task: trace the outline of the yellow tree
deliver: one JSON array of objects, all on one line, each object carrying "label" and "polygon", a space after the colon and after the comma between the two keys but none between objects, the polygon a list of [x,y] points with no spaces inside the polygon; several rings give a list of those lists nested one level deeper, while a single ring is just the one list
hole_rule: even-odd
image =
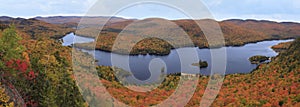
[{"label": "yellow tree", "polygon": [[[14,103],[10,101],[10,97],[5,93],[5,89],[1,87],[0,86],[0,107],[14,107]],[[1,86],[1,82],[0,85]]]}]

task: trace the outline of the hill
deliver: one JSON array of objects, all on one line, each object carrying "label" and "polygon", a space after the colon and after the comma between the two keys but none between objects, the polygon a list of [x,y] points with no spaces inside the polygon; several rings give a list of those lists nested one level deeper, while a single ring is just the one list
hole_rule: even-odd
[{"label": "hill", "polygon": [[112,23],[125,21],[128,20],[120,17],[112,17],[98,16],[53,16],[51,17],[35,17],[34,19],[40,20],[45,22],[58,25],[62,25],[66,27],[73,28],[77,28],[78,23],[84,18],[86,20],[88,20],[83,24],[91,26],[92,24],[93,26],[100,25],[104,25],[106,20],[109,20],[108,23]]},{"label": "hill", "polygon": [[[43,106],[51,106],[55,107],[60,106],[68,106],[81,107],[86,106],[85,102],[79,91],[77,87],[72,73],[71,54],[71,48],[62,46],[61,43],[53,39],[47,38],[40,38],[37,40],[30,38],[22,39],[21,35],[26,33],[22,32],[22,30],[17,31],[15,27],[9,27],[0,32],[0,84],[1,82],[0,91],[0,100],[0,106],[7,106],[13,102],[14,106],[28,106],[32,107]],[[10,94],[4,96],[3,91]],[[34,24],[38,22],[33,21]]]},{"label": "hill", "polygon": [[79,23],[82,18],[84,18],[88,20],[91,20],[91,22],[96,21],[98,22],[100,20],[105,21],[103,20],[108,20],[110,18],[110,19],[112,22],[116,22],[125,21],[126,19],[119,17],[113,17],[109,18],[111,17],[98,16],[100,17],[94,16],[85,16],[87,17],[83,16],[55,16],[51,17],[37,17],[33,18],[35,19],[47,22],[47,23],[56,24],[72,23]]},{"label": "hill", "polygon": [[8,26],[10,25],[14,25],[21,34],[23,38],[30,38],[34,39],[43,38],[53,38],[57,39],[62,37],[66,34],[72,32],[74,32],[74,29],[65,27],[61,25],[56,25],[52,24],[42,21],[34,19],[13,18],[9,17],[0,17],[0,25],[4,25]]},{"label": "hill", "polygon": [[[97,102],[97,100],[91,98],[90,96],[82,96],[74,80],[73,67],[79,67],[71,64],[72,62],[71,48],[61,46],[61,43],[49,38],[54,37],[50,32],[49,35],[47,30],[51,29],[56,30],[52,32],[64,30],[64,27],[32,19],[18,19],[4,17],[1,23],[0,37],[1,43],[0,59],[1,83],[18,90],[23,98],[27,106],[87,106],[83,98],[88,97],[89,101]],[[255,70],[248,74],[233,74],[225,76],[224,82],[219,94],[213,104],[213,106],[300,106],[300,65],[300,39],[297,39],[288,45],[284,45],[284,50],[268,64],[262,64]],[[124,87],[115,78],[111,67],[98,66],[97,68],[99,77],[103,84],[114,97],[120,101],[133,106],[149,106],[157,104],[165,99],[173,93],[180,78],[178,74],[168,75],[164,82],[156,89],[150,92],[135,92]],[[188,84],[189,86],[196,85],[197,89],[187,106],[198,106],[201,100],[208,81],[208,76],[200,76],[198,84]],[[245,32],[256,32],[257,35],[261,33],[268,39],[272,34],[251,30],[238,26],[238,24],[228,22],[221,26],[226,26],[228,30],[229,40],[234,37],[239,37],[240,35],[233,36],[241,32],[230,30],[241,29]],[[107,34],[99,36],[106,40],[114,40],[112,33],[118,33],[119,29],[108,29],[122,27],[129,23],[133,22],[127,21],[122,24],[111,24],[112,27],[107,26]],[[146,46],[150,49],[154,46],[160,48],[154,50],[162,49],[156,45],[166,46],[170,46],[166,44],[161,44],[162,41],[155,39],[150,39],[145,42],[139,47]],[[181,24],[184,29],[188,31],[195,28],[190,25],[189,21],[181,20],[183,22],[176,22]],[[16,20],[17,32],[8,26],[12,20]],[[149,19],[136,25],[145,24],[152,25],[152,21],[161,19]],[[278,23],[280,25],[297,27],[298,23]],[[24,37],[27,36],[29,37],[16,43],[17,35]],[[191,31],[189,35],[198,38],[199,35],[193,35],[192,31],[200,33],[200,31],[196,29]],[[77,55],[79,60],[85,60],[79,56],[85,56],[89,54],[82,53]],[[91,84],[83,84],[87,86],[91,85],[97,92],[97,88],[91,81]],[[33,37],[28,33],[28,29],[33,29]],[[293,38],[298,37],[296,33],[291,33]],[[11,39],[1,39],[5,35]],[[289,37],[289,35],[282,35],[282,38]],[[82,61],[87,64],[94,62]],[[82,90],[85,92],[90,93],[90,90]],[[159,29],[162,31],[166,31],[170,29]],[[82,68],[90,69],[88,65]],[[112,44],[103,44],[103,46],[108,46]],[[41,28],[49,26],[46,30]],[[244,39],[243,38],[236,38],[236,40]],[[162,47],[168,49],[172,49],[169,47]],[[11,102],[0,102],[2,104]],[[8,100],[7,95],[3,95]],[[160,22],[158,25],[165,24]],[[252,35],[248,34],[245,38]],[[186,93],[182,92],[183,97]],[[286,30],[291,28],[282,28]],[[254,36],[260,40],[260,37]],[[28,27],[23,29],[21,27]],[[35,39],[40,37],[42,39]],[[84,69],[83,71],[79,73],[84,73]],[[124,39],[127,39],[125,35]]]},{"label": "hill", "polygon": [[265,34],[269,36],[269,39],[273,39],[288,38],[292,38],[299,37],[300,35],[300,28],[299,23],[288,22],[284,22],[278,23],[280,22],[275,22],[264,20],[240,20],[234,19],[236,20],[226,20],[221,22],[226,23],[231,23],[236,25],[240,27],[255,31],[264,33]]},{"label": "hill", "polygon": [[[260,65],[257,69],[252,72],[248,74],[232,74],[226,75],[221,89],[217,97],[213,102],[212,106],[279,106],[300,106],[300,90],[298,90],[300,87],[300,72],[300,39],[297,39],[286,51],[282,51],[272,62],[268,64],[264,64]],[[124,87],[115,80],[107,79],[113,77],[112,70],[111,68],[101,67],[103,68],[97,72],[103,73],[107,73],[110,75],[100,75],[101,80],[108,90],[110,94],[120,101],[132,106],[148,106],[157,104],[164,100],[174,92],[175,88],[178,83],[179,77],[178,75],[168,75],[165,81],[156,89],[149,92],[135,92]],[[196,91],[187,106],[199,106],[201,100],[208,82],[208,78],[205,76],[200,76]],[[186,98],[183,94],[181,97]],[[176,104],[175,101],[171,104]]]},{"label": "hill", "polygon": [[[186,44],[184,40],[178,41],[178,37],[182,39],[184,33],[177,33],[182,30],[188,34],[194,45],[200,48],[217,47],[220,45],[216,44],[208,44],[206,37],[203,32],[196,23],[197,22],[204,26],[209,26],[209,23],[218,23],[222,31],[225,41],[225,46],[240,46],[244,45],[248,43],[257,42],[266,40],[287,39],[300,37],[300,23],[284,22],[281,23],[269,21],[245,20],[227,20],[218,22],[214,20],[207,19],[199,20],[169,20],[154,18],[149,19],[137,20],[128,20],[119,22],[111,23],[106,24],[97,39],[96,49],[106,51],[112,51],[113,45],[117,38],[119,34],[123,35],[122,40],[128,41],[132,41],[137,40],[137,37],[149,37],[149,35],[156,36],[162,38],[166,38],[173,39],[172,41],[179,45],[175,46],[170,46],[166,41],[162,40],[158,40],[154,38],[150,39],[146,39],[142,42],[138,42],[135,46],[131,51],[130,54],[147,54],[164,55],[169,53],[171,49],[180,47],[191,46],[191,44]],[[93,33],[97,32],[96,27],[92,26],[86,28],[78,29],[76,33],[78,35],[86,36],[90,37],[94,37]],[[77,46],[83,47],[92,48],[92,46],[88,46],[88,44],[77,44]],[[178,26],[171,25],[170,27],[170,22],[175,24]],[[128,53],[128,49],[127,51],[119,52],[120,53]],[[216,30],[219,28],[211,28],[211,30]],[[121,48],[121,50],[126,50],[125,48]],[[152,43],[156,45],[148,44]]]}]

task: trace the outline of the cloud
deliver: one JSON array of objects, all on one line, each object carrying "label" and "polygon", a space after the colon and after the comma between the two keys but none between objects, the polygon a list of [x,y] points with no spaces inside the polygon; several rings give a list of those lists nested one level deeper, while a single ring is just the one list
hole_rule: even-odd
[{"label": "cloud", "polygon": [[[95,11],[95,15],[111,15],[113,11],[112,12],[112,8],[122,8],[117,6],[120,4],[124,4],[129,1],[136,1],[134,0],[121,0],[117,2],[114,2],[110,0],[0,0],[0,16],[7,15],[5,16],[24,17],[44,16],[59,15],[83,15],[98,1],[100,3]],[[280,20],[295,20],[300,21],[300,0],[241,0],[202,0],[202,1],[208,8],[211,13],[219,20],[223,19],[236,18],[252,18]],[[139,5],[140,7],[136,6],[129,11],[123,12],[120,16],[136,18],[141,18],[155,16],[160,16],[165,18],[174,19],[183,17],[182,13],[171,10],[163,6],[159,6]],[[202,4],[196,4],[190,1],[174,0],[165,1],[170,3],[169,4],[181,2],[182,5],[189,5],[186,9],[196,14],[200,17],[205,14],[209,17],[209,14],[199,10],[204,8],[199,8]],[[200,0],[194,0],[199,2]]]},{"label": "cloud", "polygon": [[61,14],[79,14],[83,15],[84,13],[96,0],[1,0],[0,9],[0,15],[7,15],[17,17],[27,17],[41,15]]},{"label": "cloud", "polygon": [[298,9],[300,9],[300,0],[292,0],[293,8]]},{"label": "cloud", "polygon": [[224,0],[203,0],[204,4],[205,2],[208,7],[212,7],[220,5],[223,1]]},{"label": "cloud", "polygon": [[[114,13],[118,12],[119,11],[124,11],[124,9],[128,9],[127,7],[133,8],[131,12],[127,12],[126,14],[122,14],[122,16],[132,17],[139,16],[135,18],[144,18],[150,16],[160,17],[172,19],[178,18],[182,18],[183,15],[186,15],[186,17],[190,17],[198,19],[208,18],[212,17],[203,3],[202,4],[200,0],[191,0],[188,2],[181,0],[154,0],[150,1],[146,0],[124,0],[117,2],[113,2],[110,0],[102,0],[98,2],[97,1],[97,6],[93,8],[89,11],[88,15],[102,15],[106,16],[115,15]],[[176,11],[171,11],[171,10],[172,9]],[[166,9],[168,8],[172,8],[170,9]],[[169,12],[174,12],[172,13]],[[150,14],[155,14],[153,15]]]},{"label": "cloud", "polygon": [[257,19],[262,20],[262,19],[278,21],[298,21],[299,23],[300,17],[300,10],[299,12],[300,5],[300,1],[298,0],[241,0],[222,0],[222,2],[218,2],[218,0],[204,0],[204,1],[207,5],[213,15],[219,20],[234,18],[239,19]]}]

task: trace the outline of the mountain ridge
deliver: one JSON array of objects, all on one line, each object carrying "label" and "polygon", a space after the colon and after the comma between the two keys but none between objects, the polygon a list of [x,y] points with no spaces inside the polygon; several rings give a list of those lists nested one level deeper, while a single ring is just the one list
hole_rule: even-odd
[{"label": "mountain ridge", "polygon": [[[210,42],[215,44],[208,44],[207,37],[197,23],[203,24],[205,27],[209,22],[219,24],[224,37],[225,46],[241,46],[250,43],[267,40],[290,39],[294,39],[300,37],[300,23],[288,22],[276,22],[264,20],[253,20],[251,19],[247,20],[235,19],[220,21],[216,21],[211,19],[195,20],[188,19],[174,20],[170,20],[158,18],[151,18],[140,20],[119,18],[117,17],[110,19],[107,24],[107,17],[87,17],[84,22],[80,23],[80,28],[78,24],[81,19],[80,17],[67,16],[56,16],[45,18],[46,22],[39,18],[23,19],[25,18],[12,18],[3,16],[5,17],[0,17],[0,23],[8,25],[15,22],[17,29],[24,32],[32,38],[38,39],[36,38],[44,37],[58,39],[62,38],[66,33],[74,32],[78,35],[90,37],[98,36],[97,43],[95,49],[106,51],[111,51],[116,37],[128,26],[132,24],[145,25],[148,28],[130,36],[123,36],[123,40],[133,41],[137,35],[149,35],[153,34],[155,35],[159,34],[164,38],[168,38],[170,34],[174,34],[174,29],[164,26],[171,22],[175,24],[188,34],[195,46],[202,48],[218,47],[221,44]],[[143,42],[139,42],[140,44],[135,45],[132,54],[148,54],[163,55],[168,54],[173,47],[169,45],[164,40],[148,39]],[[99,35],[93,35],[93,32],[98,29],[98,27],[103,25],[104,27]],[[177,47],[191,46],[191,44],[187,44],[179,41]],[[83,43],[76,46],[92,48]],[[210,28],[214,31],[218,29]],[[141,30],[140,27],[135,30]],[[149,43],[155,44],[150,46]],[[135,29],[130,29],[134,32]],[[157,29],[162,27],[163,29]],[[158,21],[163,20],[165,21]]]}]

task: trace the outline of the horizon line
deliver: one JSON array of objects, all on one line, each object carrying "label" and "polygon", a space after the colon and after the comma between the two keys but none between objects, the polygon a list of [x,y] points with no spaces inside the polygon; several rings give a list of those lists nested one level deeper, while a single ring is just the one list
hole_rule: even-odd
[{"label": "horizon line", "polygon": [[152,17],[147,17],[139,18],[123,16],[96,16],[90,15],[92,16],[87,16],[76,14],[66,14],[68,15],[63,14],[59,14],[57,15],[44,15],[28,16],[14,16],[4,15],[0,15],[0,17],[5,17],[18,18],[31,19],[39,17],[45,18],[54,17],[106,17],[113,18],[113,17],[117,18],[121,18],[131,20],[142,20],[150,18],[160,18],[168,20],[202,20],[209,19],[217,21],[235,20],[241,20],[245,21],[249,20],[264,21],[268,21],[280,23],[290,22],[295,23],[299,23],[300,25],[300,21],[290,20],[283,20],[269,19],[265,19],[259,18],[261,19],[255,18],[241,18],[235,17],[219,19],[206,18],[200,19],[195,19],[184,17],[186,18],[169,18],[156,16]]}]

